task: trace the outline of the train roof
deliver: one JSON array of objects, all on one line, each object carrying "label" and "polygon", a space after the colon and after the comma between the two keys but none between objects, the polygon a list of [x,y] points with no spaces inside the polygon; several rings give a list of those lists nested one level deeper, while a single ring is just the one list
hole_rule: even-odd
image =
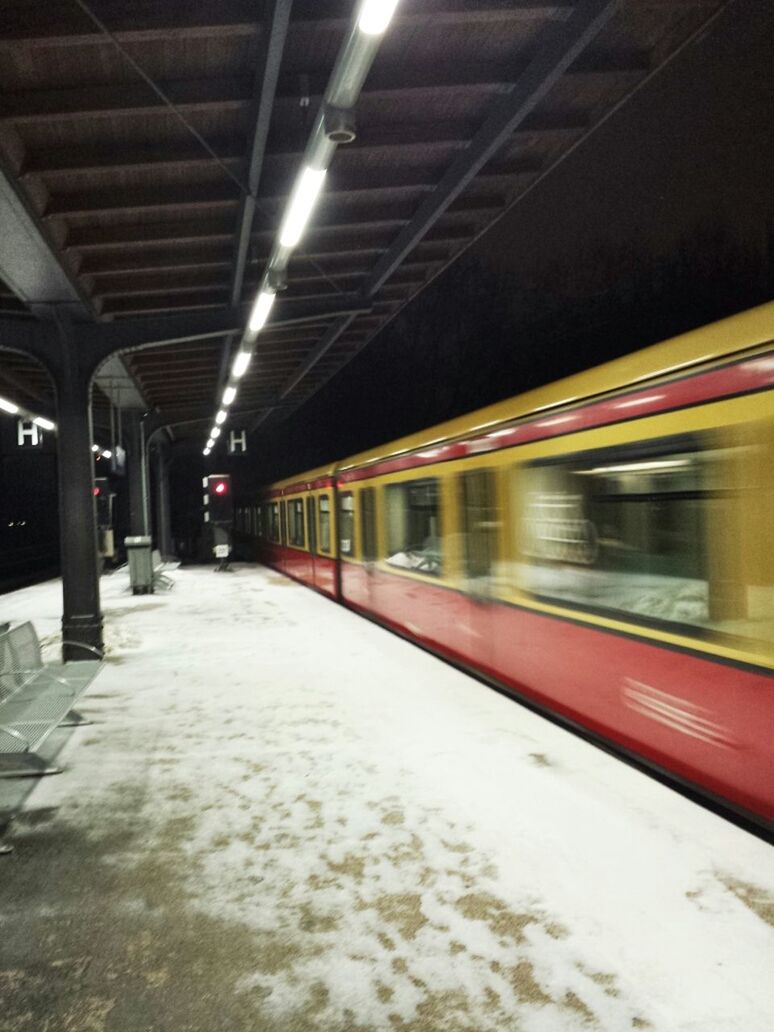
[{"label": "train roof", "polygon": [[309,483],[333,478],[338,467],[336,463],[331,463],[322,466],[296,474],[281,481],[275,482],[270,485],[273,489],[278,490],[301,483]]},{"label": "train roof", "polygon": [[271,486],[280,488],[332,476],[337,472],[353,469],[448,441],[467,437],[532,415],[558,409],[629,387],[640,385],[730,357],[771,341],[774,337],[774,301],[759,306],[535,389],[322,467],[294,475]]}]

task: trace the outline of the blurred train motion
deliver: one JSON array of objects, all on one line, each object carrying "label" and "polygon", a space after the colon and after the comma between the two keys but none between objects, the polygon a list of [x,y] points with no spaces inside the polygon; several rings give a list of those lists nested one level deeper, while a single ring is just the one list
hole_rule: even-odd
[{"label": "blurred train motion", "polygon": [[499,685],[623,752],[725,804],[770,829],[774,825],[774,306],[769,304],[369,452],[273,484],[256,503],[237,508],[236,530],[254,556]]}]

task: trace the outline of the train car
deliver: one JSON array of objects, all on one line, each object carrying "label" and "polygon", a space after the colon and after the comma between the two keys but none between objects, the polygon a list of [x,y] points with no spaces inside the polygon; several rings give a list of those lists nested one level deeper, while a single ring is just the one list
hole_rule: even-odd
[{"label": "train car", "polygon": [[310,471],[272,486],[257,510],[259,558],[290,576],[332,598],[339,597],[338,545],[335,470],[332,466]]},{"label": "train car", "polygon": [[769,304],[385,446],[273,486],[261,504],[265,561],[622,752],[720,801],[771,830],[774,818],[774,304]]}]

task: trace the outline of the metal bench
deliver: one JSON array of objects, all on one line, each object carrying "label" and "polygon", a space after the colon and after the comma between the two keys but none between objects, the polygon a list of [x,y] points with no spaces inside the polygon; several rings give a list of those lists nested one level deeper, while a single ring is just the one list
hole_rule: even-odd
[{"label": "metal bench", "polygon": [[56,727],[89,723],[71,709],[77,699],[90,684],[101,667],[102,653],[82,643],[69,643],[94,654],[94,659],[69,662],[65,664],[43,664],[38,636],[30,622],[0,632],[0,778],[30,776],[57,773],[62,769],[50,766],[37,755],[37,751]]},{"label": "metal bench", "polygon": [[171,590],[175,583],[173,579],[164,572],[167,566],[166,562],[162,558],[161,554],[159,550],[153,550],[152,555],[153,583],[154,590]]}]

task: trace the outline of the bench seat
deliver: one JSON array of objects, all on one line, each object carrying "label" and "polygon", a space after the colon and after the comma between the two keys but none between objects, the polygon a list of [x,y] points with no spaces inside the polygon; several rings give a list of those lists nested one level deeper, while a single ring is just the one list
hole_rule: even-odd
[{"label": "bench seat", "polygon": [[39,641],[31,623],[26,623],[0,633],[0,778],[30,774],[54,772],[54,768],[48,768],[34,755],[52,732],[70,715],[67,724],[85,723],[81,717],[72,711],[74,703],[90,684],[101,666],[100,659],[75,661],[64,664],[43,664]]}]

